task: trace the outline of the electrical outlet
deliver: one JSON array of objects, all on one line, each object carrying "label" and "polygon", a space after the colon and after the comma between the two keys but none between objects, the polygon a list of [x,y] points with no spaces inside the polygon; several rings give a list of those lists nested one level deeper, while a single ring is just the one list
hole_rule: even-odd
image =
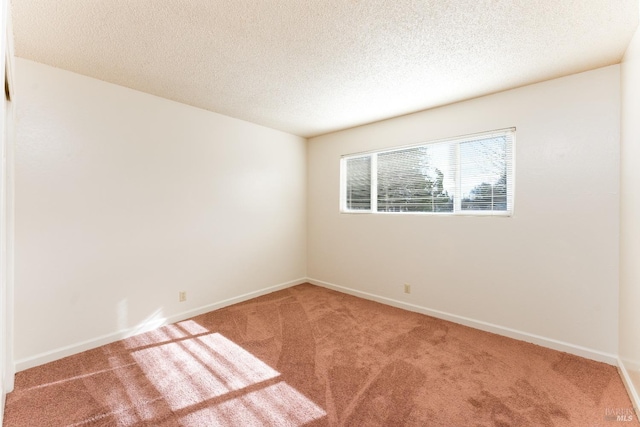
[{"label": "electrical outlet", "polygon": [[180,291],[179,294],[179,302],[183,302],[186,301],[186,291]]},{"label": "electrical outlet", "polygon": [[411,286],[408,284],[404,284],[404,293],[409,294],[411,293]]}]

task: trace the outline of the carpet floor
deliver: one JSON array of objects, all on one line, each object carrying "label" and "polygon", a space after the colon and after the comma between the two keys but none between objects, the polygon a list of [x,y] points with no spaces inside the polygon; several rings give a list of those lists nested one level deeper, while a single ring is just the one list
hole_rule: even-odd
[{"label": "carpet floor", "polygon": [[18,373],[14,391],[7,396],[4,426],[323,426],[596,426],[639,425],[616,367],[310,285],[304,284],[215,311]]}]

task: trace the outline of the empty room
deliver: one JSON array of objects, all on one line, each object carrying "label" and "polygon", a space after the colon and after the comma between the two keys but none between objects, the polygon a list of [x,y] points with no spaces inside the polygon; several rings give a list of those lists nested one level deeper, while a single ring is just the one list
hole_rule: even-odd
[{"label": "empty room", "polygon": [[363,1],[205,0],[0,0],[0,55],[5,94],[0,123],[0,424],[4,426],[605,426],[640,425],[640,0],[439,0]]}]

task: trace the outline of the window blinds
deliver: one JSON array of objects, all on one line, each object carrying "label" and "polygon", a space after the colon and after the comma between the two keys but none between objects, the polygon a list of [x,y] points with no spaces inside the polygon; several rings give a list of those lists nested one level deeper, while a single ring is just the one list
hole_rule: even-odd
[{"label": "window blinds", "polygon": [[346,209],[357,211],[362,210],[369,211],[371,208],[371,156],[352,158],[346,160],[346,167],[348,171],[346,185]]},{"label": "window blinds", "polygon": [[408,147],[342,157],[342,171],[344,184],[341,208],[346,212],[406,212],[510,215],[513,211],[514,167],[513,160],[515,129],[508,129]]}]

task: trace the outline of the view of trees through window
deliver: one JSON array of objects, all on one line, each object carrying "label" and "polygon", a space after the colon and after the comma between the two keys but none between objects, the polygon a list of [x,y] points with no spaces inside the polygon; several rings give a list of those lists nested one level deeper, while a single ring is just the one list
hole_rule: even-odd
[{"label": "view of trees through window", "polygon": [[461,210],[484,210],[507,211],[507,137],[498,137],[467,142],[460,144],[460,169],[462,193]]},{"label": "view of trees through window", "polygon": [[379,154],[377,159],[378,163],[377,178],[378,183],[377,202],[379,212],[453,212],[453,196],[444,188],[444,172],[434,164],[431,151],[436,150],[441,147],[428,147],[424,146],[416,148]]},{"label": "view of trees through window", "polygon": [[512,148],[513,130],[478,137],[368,154],[344,158],[345,187],[343,205],[346,211],[387,212],[461,212],[484,211],[505,212],[510,209],[512,193]]}]

